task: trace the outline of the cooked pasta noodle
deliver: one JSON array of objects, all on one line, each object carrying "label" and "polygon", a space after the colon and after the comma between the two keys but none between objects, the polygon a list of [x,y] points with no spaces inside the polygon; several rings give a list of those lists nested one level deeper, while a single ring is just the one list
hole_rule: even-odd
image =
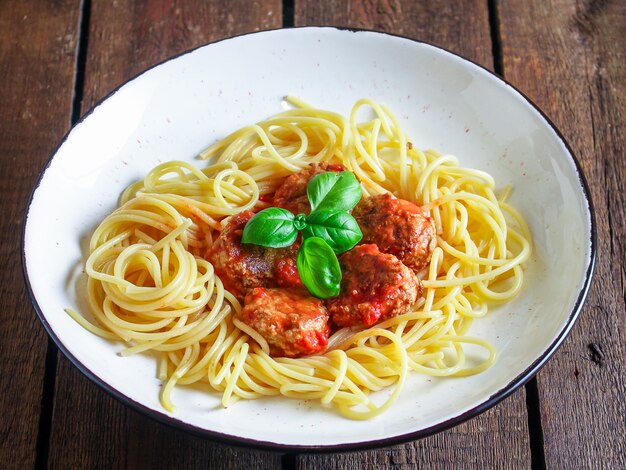
[{"label": "cooked pasta noodle", "polygon": [[[493,364],[497,353],[487,340],[466,335],[472,320],[486,315],[490,305],[511,300],[522,289],[523,264],[531,252],[531,237],[521,216],[506,201],[508,186],[499,199],[495,193],[495,182],[488,173],[461,167],[456,157],[418,149],[405,134],[396,118],[385,106],[366,99],[358,100],[347,119],[334,112],[319,110],[291,97],[287,99],[295,108],[239,130],[204,151],[201,157],[211,162],[202,170],[180,160],[161,164],[122,193],[120,207],[103,221],[92,236],[86,270],[88,277],[88,304],[93,323],[71,308],[67,312],[92,333],[126,343],[122,356],[151,350],[159,353],[158,375],[165,383],[160,396],[163,407],[173,412],[171,392],[175,385],[203,381],[222,394],[222,406],[230,406],[238,400],[276,395],[320,401],[322,405],[334,405],[346,418],[368,419],[384,411],[396,399],[410,370],[433,376],[462,376],[479,373]],[[429,266],[421,274],[425,292],[411,311],[362,330],[345,328],[332,335],[326,353],[295,359],[270,356],[267,341],[239,319],[242,307],[216,276],[213,267],[203,256],[220,232],[224,218],[242,211],[267,207],[261,196],[273,193],[284,177],[320,160],[341,163],[358,177],[367,196],[388,192],[426,207],[435,223],[439,241]],[[464,346],[470,344],[485,350],[482,361],[468,360]],[[376,403],[371,393],[390,387],[395,387],[383,403]],[[361,123],[357,117],[363,107],[373,111],[374,118]]]}]

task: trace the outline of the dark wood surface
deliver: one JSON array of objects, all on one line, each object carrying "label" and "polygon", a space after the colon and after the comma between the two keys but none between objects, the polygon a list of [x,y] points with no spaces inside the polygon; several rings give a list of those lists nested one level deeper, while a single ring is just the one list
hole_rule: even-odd
[{"label": "dark wood surface", "polygon": [[[36,1],[0,2],[0,208],[0,252],[7,267],[0,272],[0,468],[420,468],[626,468],[626,318],[624,296],[626,262],[624,253],[626,156],[626,3],[621,1],[529,0],[383,1],[180,0]],[[562,347],[535,379],[489,411],[457,427],[425,439],[389,448],[353,453],[283,455],[216,444],[155,423],[111,399],[73,367],[47,338],[26,296],[20,268],[20,235],[27,198],[45,161],[73,122],[113,88],[151,65],[186,49],[238,33],[295,25],[332,25],[369,28],[397,33],[445,47],[503,75],[538,104],[563,132],[582,165],[593,196],[598,230],[598,256],[595,276],[583,313]]]},{"label": "dark wood surface", "polygon": [[46,359],[49,348],[47,336],[35,315],[25,291],[21,272],[20,237],[26,203],[38,174],[59,140],[70,127],[76,65],[75,56],[79,33],[80,6],[78,1],[67,0],[49,4],[30,2],[1,2],[0,7],[0,184],[0,258],[5,267],[0,273],[0,467],[28,468],[35,465],[39,447],[48,439],[38,433],[51,409],[44,378],[54,376]]}]

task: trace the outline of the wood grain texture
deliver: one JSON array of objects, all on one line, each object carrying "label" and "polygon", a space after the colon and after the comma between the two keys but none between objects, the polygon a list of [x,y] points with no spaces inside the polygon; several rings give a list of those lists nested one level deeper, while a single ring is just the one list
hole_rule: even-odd
[{"label": "wood grain texture", "polygon": [[[280,465],[280,456],[218,445],[163,426],[128,409],[93,385],[60,354],[58,366],[49,460],[50,467],[58,468],[274,468]],[[248,2],[244,0],[228,1],[115,0],[111,2],[93,2],[91,6],[84,87],[83,112],[120,84],[149,67],[173,55],[214,40],[241,33],[281,26],[281,2],[276,0]]]},{"label": "wood grain texture", "polygon": [[[366,452],[329,455],[302,455],[295,460],[298,468],[401,468],[420,466],[432,468],[529,468],[531,463],[525,393],[523,388],[492,410],[451,430],[401,446]],[[440,46],[462,55],[492,70],[494,65],[490,32],[488,6],[486,1],[421,2],[394,0],[360,1],[355,0],[338,2],[328,0],[313,2],[295,2],[295,25],[322,25],[345,26],[381,30],[410,37]]]},{"label": "wood grain texture", "polygon": [[427,42],[445,48],[470,59],[488,68],[493,68],[492,44],[490,35],[487,0],[424,1],[420,2],[408,0],[340,0],[300,1],[295,1],[295,26],[316,25],[371,29],[400,35]]},{"label": "wood grain texture", "polygon": [[28,2],[2,2],[0,9],[0,187],[0,258],[4,266],[0,273],[0,468],[28,468],[33,466],[36,460],[46,352],[48,341],[26,294],[20,267],[21,257],[20,243],[24,212],[28,198],[38,174],[58,141],[69,128],[71,110],[79,1],[57,1],[56,5]]},{"label": "wood grain texture", "polygon": [[626,323],[624,298],[625,274],[624,235],[626,231],[624,195],[626,176],[626,31],[626,3],[618,1],[587,1],[559,0],[550,2],[520,0],[503,2],[499,6],[505,76],[526,93],[553,119],[571,145],[581,164],[589,184],[596,213],[598,240],[598,255],[593,283],[580,319],[559,351],[538,376],[538,383],[546,461],[548,468],[626,468],[626,381]]}]

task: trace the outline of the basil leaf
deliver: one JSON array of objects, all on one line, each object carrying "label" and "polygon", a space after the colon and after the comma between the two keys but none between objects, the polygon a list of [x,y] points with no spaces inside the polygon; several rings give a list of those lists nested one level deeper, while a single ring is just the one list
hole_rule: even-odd
[{"label": "basil leaf", "polygon": [[313,296],[324,299],[339,296],[342,275],[339,263],[335,254],[329,245],[322,239],[318,237],[311,237],[304,240],[297,254],[296,261],[299,275],[304,285]]},{"label": "basil leaf", "polygon": [[244,228],[242,236],[242,243],[254,244],[266,247],[279,248],[287,247],[293,244],[296,240],[298,232],[294,225],[294,215],[285,209],[273,207],[262,210],[256,214],[249,220]]},{"label": "basil leaf", "polygon": [[322,238],[333,250],[337,254],[347,251],[354,247],[362,238],[362,233],[355,218],[345,211],[325,210],[319,210],[310,214],[307,219],[307,225],[302,231],[303,238],[316,237]]},{"label": "basil leaf", "polygon": [[319,174],[312,178],[308,184],[307,189],[307,194],[311,207],[311,211],[322,210],[340,210],[347,211],[352,209],[360,201],[362,194],[361,186],[352,172],[345,171],[340,172],[328,172]]}]

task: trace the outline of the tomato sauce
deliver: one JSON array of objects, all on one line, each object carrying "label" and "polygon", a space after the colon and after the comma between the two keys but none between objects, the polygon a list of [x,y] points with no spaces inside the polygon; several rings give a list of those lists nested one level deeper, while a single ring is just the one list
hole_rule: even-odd
[{"label": "tomato sauce", "polygon": [[275,269],[275,280],[279,287],[304,287],[298,272],[297,265],[295,257],[291,257],[289,258],[282,258],[277,261]]}]

